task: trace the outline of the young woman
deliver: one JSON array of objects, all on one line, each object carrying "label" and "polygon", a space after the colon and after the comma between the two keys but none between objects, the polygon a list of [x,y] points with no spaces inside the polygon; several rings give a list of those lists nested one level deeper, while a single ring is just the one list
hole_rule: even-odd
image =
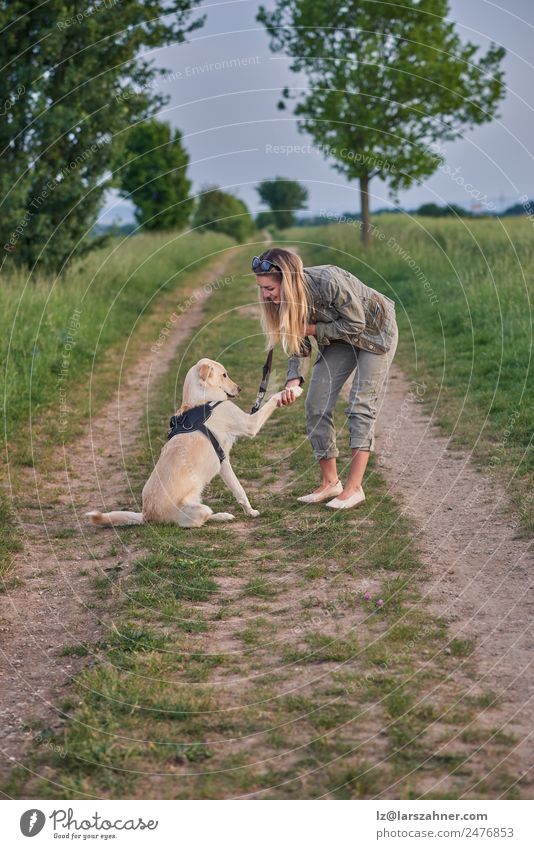
[{"label": "young woman", "polygon": [[[335,265],[305,267],[297,253],[281,248],[271,248],[251,261],[258,285],[262,325],[270,348],[280,341],[289,358],[285,388],[304,383],[303,363],[311,348],[307,337],[315,336],[319,352],[313,368],[305,405],[308,436],[322,472],[322,482],[316,490],[297,499],[309,503],[327,501],[327,508],[348,509],[365,501],[362,483],[370,452],[374,449],[374,429],[379,403],[389,367],[396,351],[398,336],[394,301],[366,285],[349,272]],[[344,488],[338,477],[336,464],[337,450],[333,413],[340,390],[354,370],[355,374],[351,387],[347,410],[352,460],[348,479]],[[286,391],[278,405],[286,405],[294,402],[292,392]]]}]

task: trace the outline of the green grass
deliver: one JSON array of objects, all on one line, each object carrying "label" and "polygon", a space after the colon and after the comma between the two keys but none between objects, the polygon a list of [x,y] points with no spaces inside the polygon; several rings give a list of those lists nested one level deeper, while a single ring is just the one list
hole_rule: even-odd
[{"label": "green grass", "polygon": [[20,535],[15,525],[13,512],[6,502],[0,499],[0,593],[4,592],[12,586],[16,578],[11,567],[13,557],[22,547]]},{"label": "green grass", "polygon": [[71,656],[76,657],[84,657],[90,655],[90,648],[87,644],[83,643],[68,645],[63,648],[60,653],[60,656],[65,657]]},{"label": "green grass", "polygon": [[[28,442],[27,421],[29,414],[35,425],[44,409],[54,408],[57,418],[64,391],[68,397],[71,387],[93,372],[105,357],[111,346],[121,339],[127,352],[128,340],[142,319],[151,313],[158,299],[170,292],[179,292],[188,276],[234,242],[221,234],[167,233],[142,235],[115,242],[111,247],[94,252],[76,262],[60,277],[29,278],[20,271],[13,270],[0,289],[0,331],[3,369],[0,378],[0,391],[4,400],[6,420],[6,435],[9,443]],[[81,407],[70,418],[86,416],[87,407]],[[69,429],[64,433],[58,426],[57,441],[69,437]],[[86,392],[85,405],[90,401]]]},{"label": "green grass", "polygon": [[449,644],[448,648],[452,654],[458,657],[467,657],[473,652],[475,645],[474,640],[470,639],[466,639],[454,638]]},{"label": "green grass", "polygon": [[[294,497],[315,483],[317,471],[304,435],[303,404],[275,413],[257,440],[239,442],[231,461],[261,516],[256,520],[245,519],[220,481],[215,479],[204,499],[215,509],[235,512],[240,521],[226,526],[212,523],[197,531],[157,525],[119,529],[118,536],[124,549],[143,548],[129,575],[125,595],[108,603],[113,625],[99,644],[98,660],[76,677],[64,730],[53,737],[53,745],[35,747],[27,771],[16,770],[4,791],[18,798],[232,798],[246,795],[261,798],[431,798],[434,785],[449,798],[512,797],[520,793],[507,771],[512,743],[494,734],[478,752],[484,726],[499,727],[493,695],[465,693],[465,681],[475,674],[467,647],[452,639],[445,622],[428,612],[420,594],[426,577],[409,523],[389,496],[374,462],[370,464],[364,509],[331,515],[319,505],[298,507]],[[192,346],[183,345],[172,368],[154,388],[148,405],[147,430],[130,460],[131,484],[140,489],[164,440],[170,410],[175,408],[184,374],[201,352],[224,362],[231,376],[245,388],[239,406],[248,409],[254,397],[263,359],[263,342],[255,318],[239,309],[255,297],[247,266],[249,250],[234,257],[235,284],[218,290],[206,304],[206,319]],[[274,498],[266,482],[282,469],[285,483]],[[350,458],[345,438],[340,440],[340,466],[345,470]],[[274,374],[284,374],[284,359],[277,352]],[[386,602],[380,610],[373,603],[380,597]],[[368,590],[373,601],[362,600]]]},{"label": "green grass", "polygon": [[532,361],[532,301],[534,297],[534,229],[526,218],[492,220],[411,218],[398,215],[381,215],[374,217],[375,235],[371,250],[361,249],[359,227],[347,223],[283,231],[277,243],[298,246],[306,265],[332,263],[345,267],[365,282],[396,300],[400,334],[396,358],[410,377],[423,385],[422,398],[434,419],[451,438],[451,445],[468,449],[471,457],[496,474],[514,496],[515,508],[512,519],[518,530],[534,531],[534,453],[532,443],[532,423],[534,415],[534,385]]},{"label": "green grass", "polygon": [[[22,488],[17,481],[18,468],[35,466],[42,472],[54,446],[72,440],[115,390],[122,357],[127,364],[140,352],[141,345],[157,341],[160,326],[151,322],[156,306],[168,299],[169,305],[165,318],[180,308],[180,304],[193,281],[200,285],[214,280],[214,275],[201,272],[234,242],[220,233],[167,233],[135,236],[94,252],[76,262],[60,277],[29,278],[20,270],[3,271],[4,278],[0,291],[0,328],[2,369],[0,375],[0,388],[4,412],[4,437],[11,483],[16,492]],[[19,548],[6,500],[0,501],[0,575],[8,575],[11,555]],[[55,536],[66,538],[74,532],[66,528]],[[98,380],[91,380],[98,370]]]}]

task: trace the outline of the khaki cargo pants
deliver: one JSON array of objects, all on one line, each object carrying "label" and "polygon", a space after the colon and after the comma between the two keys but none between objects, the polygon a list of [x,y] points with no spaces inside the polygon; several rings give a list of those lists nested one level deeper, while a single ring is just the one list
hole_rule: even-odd
[{"label": "khaki cargo pants", "polygon": [[305,404],[307,432],[316,459],[324,459],[338,456],[334,423],[334,409],[341,389],[354,370],[355,372],[345,413],[347,417],[350,437],[350,447],[368,451],[374,451],[374,432],[376,420],[385,391],[388,371],[396,351],[398,339],[397,329],[388,353],[376,354],[340,341],[334,341],[320,351],[313,367]]}]

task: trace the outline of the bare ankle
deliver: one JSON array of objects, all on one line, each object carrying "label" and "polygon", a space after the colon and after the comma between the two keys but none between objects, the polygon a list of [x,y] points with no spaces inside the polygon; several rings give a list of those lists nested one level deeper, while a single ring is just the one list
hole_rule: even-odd
[{"label": "bare ankle", "polygon": [[344,492],[347,493],[354,493],[362,488],[362,484],[355,484],[347,483],[344,488]]}]

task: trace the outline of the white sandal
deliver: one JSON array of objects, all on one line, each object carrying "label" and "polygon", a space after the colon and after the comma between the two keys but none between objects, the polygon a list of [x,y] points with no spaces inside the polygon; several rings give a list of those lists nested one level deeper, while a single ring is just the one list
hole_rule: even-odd
[{"label": "white sandal", "polygon": [[337,483],[333,484],[326,489],[319,492],[311,493],[297,498],[298,501],[306,503],[318,503],[338,495],[343,491],[343,484],[338,479]]},{"label": "white sandal", "polygon": [[365,495],[361,486],[353,495],[346,499],[341,500],[336,497],[325,505],[327,507],[335,509],[347,509],[358,506],[365,502]]}]

